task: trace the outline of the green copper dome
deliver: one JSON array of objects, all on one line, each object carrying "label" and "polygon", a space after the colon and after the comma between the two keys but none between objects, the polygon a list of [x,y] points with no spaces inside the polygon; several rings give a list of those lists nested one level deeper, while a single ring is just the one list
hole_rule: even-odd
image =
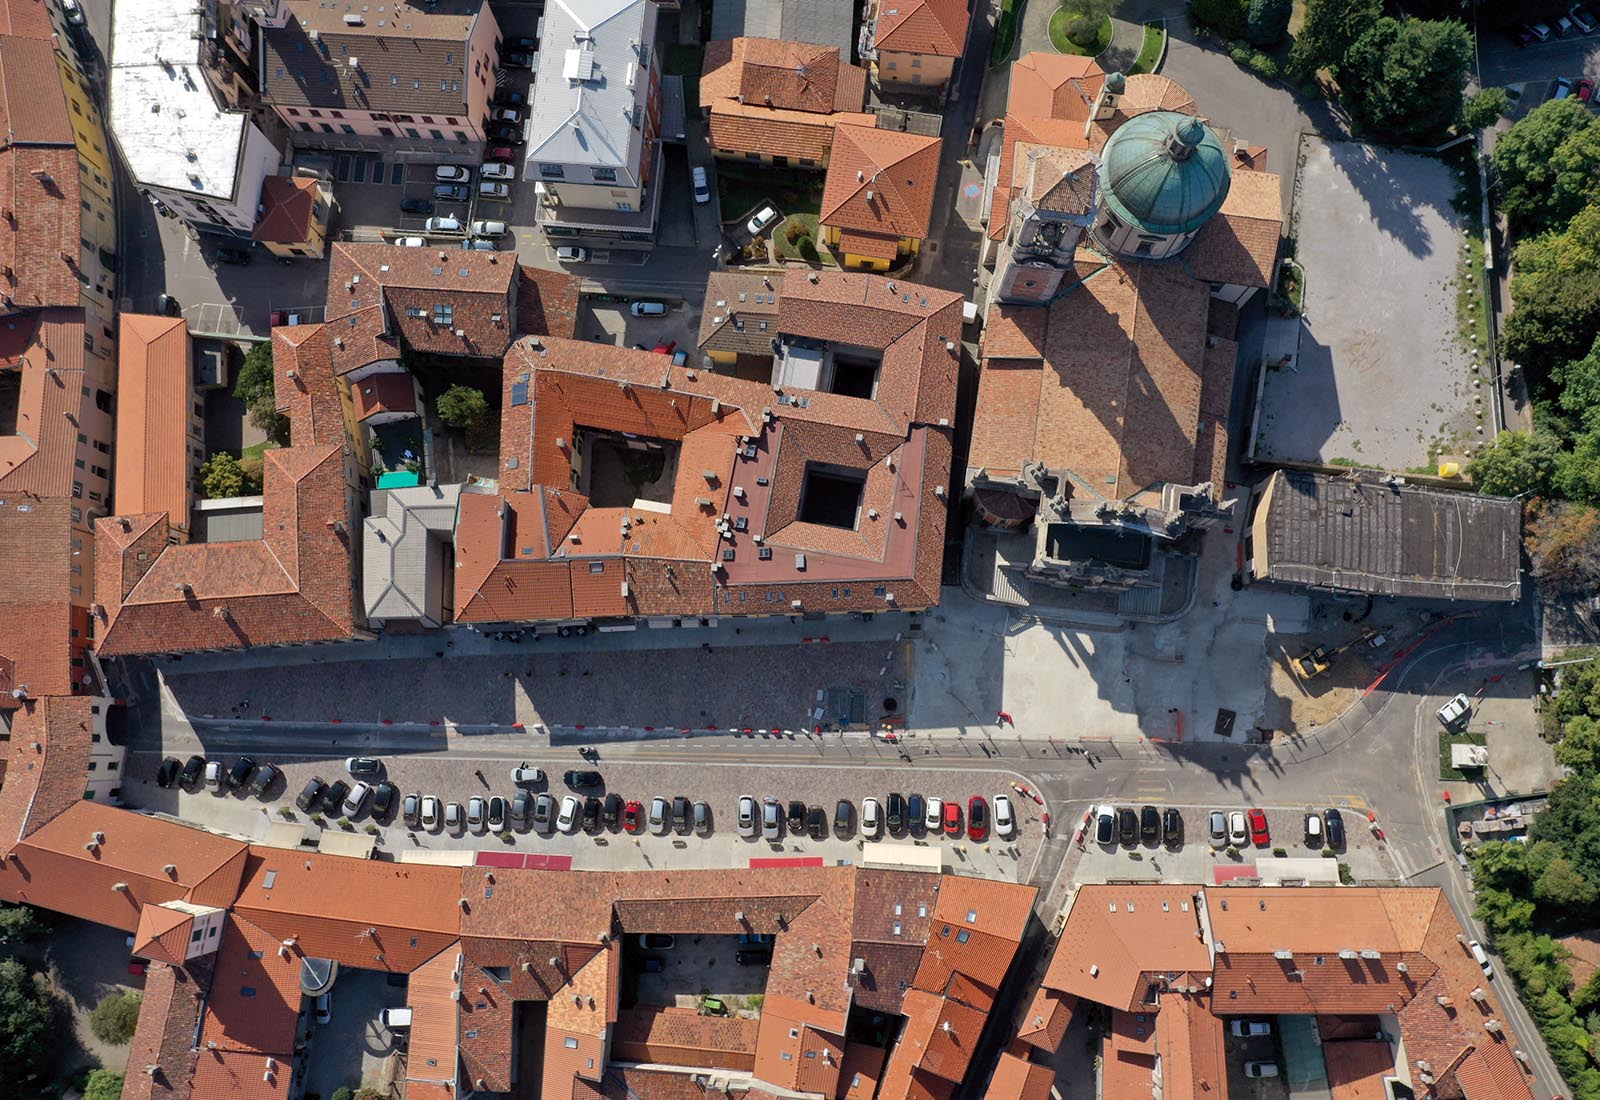
[{"label": "green copper dome", "polygon": [[1101,186],[1108,207],[1120,220],[1142,231],[1167,236],[1188,233],[1200,227],[1220,208],[1228,193],[1231,181],[1229,160],[1216,136],[1197,118],[1176,112],[1154,111],[1135,116],[1113,132],[1102,151]]}]

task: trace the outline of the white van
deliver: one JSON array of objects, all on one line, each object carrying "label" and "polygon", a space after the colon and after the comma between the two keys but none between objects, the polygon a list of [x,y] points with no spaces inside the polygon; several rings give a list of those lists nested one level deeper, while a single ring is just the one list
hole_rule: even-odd
[{"label": "white van", "polygon": [[636,317],[655,317],[664,316],[668,311],[666,304],[660,301],[648,300],[634,301],[630,307],[632,315]]},{"label": "white van", "polygon": [[402,1029],[407,1029],[411,1026],[412,1018],[412,1009],[408,1007],[391,1007],[382,1010],[380,1019],[383,1025],[391,1030]]},{"label": "white van", "polygon": [[1493,967],[1482,945],[1476,939],[1468,942],[1469,949],[1475,961],[1480,967],[1486,977],[1492,980],[1494,976]]}]

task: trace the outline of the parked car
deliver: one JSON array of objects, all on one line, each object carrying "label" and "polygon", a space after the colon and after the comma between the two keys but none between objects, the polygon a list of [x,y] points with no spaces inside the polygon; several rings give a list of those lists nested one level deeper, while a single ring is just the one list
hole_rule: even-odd
[{"label": "parked car", "polygon": [[695,801],[692,808],[692,816],[693,828],[696,834],[703,837],[711,835],[713,829],[711,808],[706,801]]},{"label": "parked car", "polygon": [[504,105],[525,107],[528,99],[524,93],[508,89],[497,91],[492,101],[496,105]]},{"label": "parked car", "polygon": [[562,262],[585,262],[588,257],[588,249],[582,246],[565,245],[557,247],[554,252],[558,260]]},{"label": "parked car", "polygon": [[753,236],[758,235],[777,218],[778,213],[772,206],[764,206],[756,214],[752,216],[746,224],[747,231]]},{"label": "parked car", "polygon": [[690,825],[690,804],[687,798],[680,795],[673,798],[671,810],[673,831],[681,835],[688,832]]},{"label": "parked car", "polygon": [[245,785],[255,767],[255,763],[250,757],[241,757],[229,768],[223,780],[225,788],[229,790],[237,790]]},{"label": "parked car", "polygon": [[400,208],[403,213],[426,216],[433,212],[433,202],[423,199],[405,199],[400,203]]},{"label": "parked car", "polygon": [[396,246],[418,248],[425,247],[428,243],[426,237],[413,235],[398,237],[393,242]]},{"label": "parked car", "polygon": [[1574,83],[1570,78],[1560,77],[1555,80],[1551,98],[1555,100],[1561,100],[1571,97],[1575,90]]},{"label": "parked car", "polygon": [[623,828],[627,833],[636,835],[642,831],[643,826],[642,822],[643,812],[642,804],[637,800],[628,800],[625,805],[623,813],[622,824]]},{"label": "parked car", "polygon": [[1568,15],[1573,23],[1585,34],[1591,34],[1600,28],[1600,21],[1582,4],[1576,4],[1569,10]]},{"label": "parked car", "polygon": [[950,838],[959,838],[962,833],[962,814],[959,802],[955,800],[950,800],[944,803],[943,814],[943,826],[945,835]]},{"label": "parked car", "polygon": [[523,831],[528,828],[534,801],[533,795],[525,790],[518,790],[510,800],[509,811],[509,820],[512,827]]},{"label": "parked car", "polygon": [[1327,846],[1337,851],[1343,849],[1346,843],[1344,827],[1341,813],[1336,809],[1328,808],[1323,813]]},{"label": "parked car", "polygon": [[320,777],[313,777],[307,780],[296,800],[296,806],[302,811],[308,813],[312,811],[313,807],[321,803],[326,790],[326,785]]},{"label": "parked car", "polygon": [[1526,28],[1535,39],[1542,42],[1550,39],[1551,35],[1551,31],[1548,25],[1543,23],[1533,23],[1529,24],[1524,24]]},{"label": "parked car", "polygon": [[365,757],[352,757],[346,759],[345,764],[346,771],[354,778],[370,778],[378,776],[382,770],[382,765],[377,759]]},{"label": "parked car", "polygon": [[412,1009],[408,1007],[389,1007],[381,1010],[380,1019],[384,1027],[393,1030],[401,1030],[408,1029],[412,1022]]},{"label": "parked car", "polygon": [[506,800],[501,796],[493,796],[488,801],[487,828],[494,833],[504,830],[508,808]]},{"label": "parked car", "polygon": [[401,805],[401,813],[402,821],[406,828],[414,830],[418,828],[421,822],[421,796],[415,792],[404,795]]},{"label": "parked car", "polygon": [[556,811],[555,797],[548,793],[541,793],[535,798],[533,813],[533,825],[536,830],[542,833],[552,832]]},{"label": "parked car", "polygon": [[1122,844],[1130,846],[1137,842],[1139,825],[1138,816],[1132,808],[1121,808],[1118,812],[1118,826],[1119,838]]},{"label": "parked car", "polygon": [[172,757],[167,757],[160,763],[156,776],[156,782],[160,788],[172,788],[177,784],[183,769],[182,762]]},{"label": "parked car", "polygon": [[1182,845],[1184,832],[1182,817],[1179,811],[1175,808],[1168,807],[1162,813],[1162,840],[1164,845],[1170,848],[1176,848]]},{"label": "parked car", "polygon": [[1585,76],[1577,81],[1575,87],[1575,94],[1582,103],[1589,104],[1595,96],[1595,81]]},{"label": "parked car", "polygon": [[1220,849],[1226,847],[1228,843],[1228,831],[1226,817],[1221,810],[1212,810],[1208,816],[1208,827],[1210,846],[1215,849]]},{"label": "parked car", "polygon": [[371,816],[378,821],[383,821],[389,818],[394,808],[394,802],[398,792],[396,787],[388,782],[380,782],[373,787],[371,806]]},{"label": "parked car", "polygon": [[710,201],[710,195],[708,181],[708,174],[706,168],[702,166],[695,166],[692,170],[692,184],[693,196],[696,203],[704,204]]},{"label": "parked car", "polygon": [[500,180],[509,181],[516,179],[516,170],[513,164],[502,162],[490,162],[482,165],[480,169],[480,180]]},{"label": "parked car", "polygon": [[943,818],[944,803],[942,799],[937,797],[929,797],[927,801],[926,809],[922,819],[922,826],[927,831],[937,833],[941,826]]},{"label": "parked car", "polygon": [[1467,945],[1474,960],[1479,966],[1485,976],[1491,980],[1496,976],[1491,962],[1485,950],[1477,940],[1470,940]]},{"label": "parked car", "polygon": [[588,788],[597,788],[603,786],[603,778],[598,771],[586,770],[570,770],[564,773],[564,783],[573,790],[580,790]]},{"label": "parked car", "polygon": [[504,40],[500,47],[502,51],[514,50],[531,52],[537,50],[538,42],[533,36],[518,36]]},{"label": "parked car", "polygon": [[675,935],[663,933],[645,933],[638,936],[638,942],[641,947],[648,950],[672,950],[675,946]]},{"label": "parked car", "polygon": [[1248,1078],[1270,1078],[1279,1076],[1279,1067],[1275,1061],[1252,1061],[1244,1062],[1244,1075]]},{"label": "parked car", "polygon": [[759,829],[756,800],[751,795],[740,795],[737,805],[737,823],[739,835],[746,839],[752,839],[757,836]]},{"label": "parked car", "polygon": [[1144,805],[1140,812],[1140,826],[1141,840],[1147,844],[1155,844],[1160,840],[1161,820],[1159,811],[1152,805]]},{"label": "parked car", "polygon": [[863,800],[861,810],[861,833],[864,839],[877,840],[881,835],[883,826],[882,809],[877,799],[869,796]]},{"label": "parked car", "polygon": [[216,249],[215,258],[218,263],[237,266],[248,266],[252,260],[252,254],[249,249],[223,246]]},{"label": "parked car", "polygon": [[469,169],[463,166],[455,165],[438,165],[435,170],[435,181],[439,183],[462,183],[471,180],[471,173]]},{"label": "parked car", "polygon": [[315,1022],[319,1025],[325,1025],[331,1022],[331,994],[323,993],[315,998],[314,1007]]},{"label": "parked car", "polygon": [[1002,794],[994,796],[993,803],[993,814],[994,828],[996,835],[1002,839],[1009,839],[1015,836],[1017,831],[1016,817],[1009,796]]},{"label": "parked car", "polygon": [[920,836],[924,834],[926,825],[927,802],[920,793],[913,793],[907,797],[906,810],[906,818],[908,831],[913,835]]},{"label": "parked car", "polygon": [[441,806],[440,801],[437,797],[429,795],[422,798],[419,823],[422,829],[429,831],[434,831],[440,826]]},{"label": "parked car", "polygon": [[821,807],[810,807],[807,812],[805,820],[805,832],[811,839],[818,840],[825,839],[828,834],[827,816]]},{"label": "parked car", "polygon": [[158,296],[157,303],[157,311],[160,315],[172,317],[182,316],[182,306],[175,297],[167,293],[163,293]]},{"label": "parked car", "polygon": [[1504,34],[1517,48],[1524,48],[1537,40],[1525,26],[1517,26],[1505,29]]},{"label": "parked car", "polygon": [[501,61],[501,67],[511,69],[533,69],[533,58],[531,52],[519,51],[510,51],[502,54]]},{"label": "parked car", "polygon": [[664,316],[668,311],[666,303],[653,300],[641,300],[631,303],[630,308],[631,314],[636,317],[649,317]]},{"label": "parked car", "polygon": [[680,348],[672,354],[671,361],[674,366],[684,366],[688,360],[688,350]]},{"label": "parked car", "polygon": [[886,809],[886,827],[890,836],[904,836],[906,831],[906,809],[904,797],[898,793],[892,793],[887,796]]},{"label": "parked car", "polygon": [[263,763],[256,768],[249,781],[249,790],[259,798],[264,798],[268,789],[275,785],[282,776],[282,772],[276,765],[269,763]]},{"label": "parked car", "polygon": [[485,154],[485,161],[490,162],[515,161],[520,158],[517,152],[511,145],[494,145],[487,148]]},{"label": "parked car", "polygon": [[676,340],[664,340],[659,342],[651,349],[654,354],[667,355],[671,355],[676,346]]},{"label": "parked car", "polygon": [[342,815],[345,801],[351,790],[350,784],[342,780],[337,780],[327,786],[322,798],[322,808],[328,815]]},{"label": "parked car", "polygon": [[654,835],[661,836],[666,835],[670,829],[669,807],[665,798],[657,796],[652,799],[650,806],[648,820],[650,832]]},{"label": "parked car", "polygon": [[1249,1020],[1236,1018],[1231,1021],[1230,1027],[1232,1035],[1239,1037],[1254,1037],[1267,1036],[1271,1034],[1271,1023],[1267,1020]]},{"label": "parked car", "polygon": [[431,217],[426,220],[424,228],[429,232],[462,232],[463,224],[459,218],[453,215]]},{"label": "parked car", "polygon": [[982,796],[972,796],[969,800],[967,820],[967,834],[970,841],[983,841],[989,831],[987,805]]},{"label": "parked car", "polygon": [[1437,713],[1438,720],[1446,729],[1453,729],[1465,725],[1470,720],[1471,704],[1466,694],[1458,694],[1439,709]]},{"label": "parked car", "polygon": [[1304,839],[1307,847],[1320,850],[1324,845],[1323,821],[1321,815],[1313,811],[1304,814]]},{"label": "parked car", "polygon": [[520,108],[513,106],[501,106],[493,109],[490,116],[491,121],[504,123],[519,124],[523,121],[524,114]]},{"label": "parked car", "polygon": [[1270,845],[1270,836],[1266,816],[1261,809],[1251,809],[1248,814],[1251,839],[1252,843],[1259,847],[1264,847]]},{"label": "parked car", "polygon": [[602,809],[602,823],[608,829],[615,831],[619,826],[624,804],[622,797],[613,791],[604,798]]},{"label": "parked car", "polygon": [[562,799],[559,814],[556,820],[557,828],[563,833],[570,835],[576,833],[581,818],[582,806],[578,798],[569,794]]},{"label": "parked car", "polygon": [[463,827],[463,812],[460,803],[452,801],[445,804],[443,819],[443,827],[446,832],[459,833]]},{"label": "parked car", "polygon": [[528,764],[525,762],[513,768],[512,773],[513,784],[518,785],[545,783],[546,776],[542,769]]},{"label": "parked car", "polygon": [[740,966],[761,965],[769,965],[771,961],[771,949],[758,947],[738,950],[735,955],[735,963]]},{"label": "parked car", "polygon": [[440,184],[433,187],[432,194],[434,200],[466,203],[470,197],[470,192],[466,186],[458,184]]},{"label": "parked car", "polygon": [[494,241],[478,238],[469,238],[461,241],[459,249],[474,251],[498,251],[499,247]]},{"label": "parked car", "polygon": [[764,802],[762,809],[762,837],[769,841],[781,840],[783,832],[782,808],[777,799],[768,797]]},{"label": "parked car", "polygon": [[224,771],[220,761],[210,760],[205,763],[204,772],[204,786],[214,793],[220,793],[223,787],[224,777]]},{"label": "parked car", "polygon": [[63,12],[69,24],[74,27],[83,27],[87,20],[78,0],[63,0],[62,6]]},{"label": "parked car", "polygon": [[507,222],[495,220],[476,220],[471,223],[471,231],[475,236],[491,238],[505,236],[508,231]]},{"label": "parked car", "polygon": [[1571,19],[1566,16],[1558,16],[1555,21],[1555,30],[1558,36],[1562,37],[1566,37],[1576,32],[1577,28]]},{"label": "parked car", "polygon": [[1116,841],[1116,821],[1117,815],[1114,807],[1103,803],[1096,812],[1096,829],[1095,834],[1097,843],[1108,846],[1113,845]]},{"label": "parked car", "polygon": [[1247,844],[1249,840],[1249,831],[1247,825],[1246,815],[1241,811],[1236,810],[1230,812],[1228,818],[1228,840],[1230,845],[1234,847],[1241,847]]},{"label": "parked car", "polygon": [[584,798],[582,812],[582,823],[584,831],[592,835],[597,834],[600,830],[601,801],[597,796],[589,795]]},{"label": "parked car", "polygon": [[853,831],[854,823],[854,804],[848,800],[842,799],[836,803],[833,827],[836,835],[841,839],[848,839]]},{"label": "parked car", "polygon": [[342,809],[344,817],[355,817],[365,809],[373,790],[372,786],[365,782],[358,782],[350,790],[342,805]]},{"label": "parked car", "polygon": [[521,126],[515,124],[491,122],[485,129],[485,136],[491,142],[514,145],[520,145],[525,143],[525,137]]}]

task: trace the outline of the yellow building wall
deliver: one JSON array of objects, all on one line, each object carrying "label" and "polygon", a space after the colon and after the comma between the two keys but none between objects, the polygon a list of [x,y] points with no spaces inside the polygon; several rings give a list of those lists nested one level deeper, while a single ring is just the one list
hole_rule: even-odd
[{"label": "yellow building wall", "polygon": [[879,50],[876,67],[880,82],[904,85],[939,87],[948,82],[953,72],[954,58],[932,55],[904,53]]},{"label": "yellow building wall", "polygon": [[[870,271],[886,271],[896,262],[917,255],[920,250],[921,238],[902,237],[897,244],[897,260],[892,261],[845,252],[843,258],[844,266],[852,269]],[[842,231],[838,226],[823,225],[824,242],[830,246],[837,247],[842,239]]]},{"label": "yellow building wall", "polygon": [[713,364],[720,366],[734,366],[737,361],[737,354],[728,351],[708,349],[703,352]]}]

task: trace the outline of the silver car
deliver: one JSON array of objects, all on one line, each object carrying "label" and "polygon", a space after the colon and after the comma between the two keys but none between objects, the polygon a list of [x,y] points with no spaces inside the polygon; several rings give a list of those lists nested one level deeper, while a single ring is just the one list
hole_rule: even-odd
[{"label": "silver car", "polygon": [[670,828],[670,818],[668,805],[665,799],[661,797],[656,797],[651,800],[648,820],[650,832],[654,835],[666,835]]},{"label": "silver car", "polygon": [[738,827],[740,836],[747,839],[753,839],[758,835],[759,829],[755,799],[748,795],[742,795],[738,803]]},{"label": "silver car", "polygon": [[1244,811],[1235,810],[1230,812],[1228,817],[1230,846],[1243,847],[1249,843],[1250,835]]},{"label": "silver car", "polygon": [[421,802],[421,825],[424,830],[433,831],[439,827],[441,808],[439,798],[430,795],[423,798]]},{"label": "silver car", "polygon": [[1208,816],[1208,832],[1210,844],[1213,848],[1220,849],[1228,846],[1228,832],[1225,814],[1220,810],[1212,810]]},{"label": "silver car", "polygon": [[533,825],[538,832],[547,834],[553,831],[554,820],[556,807],[553,796],[548,793],[540,793],[535,800],[533,812]]},{"label": "silver car", "polygon": [[582,804],[576,796],[568,795],[563,798],[557,822],[557,826],[561,832],[569,835],[576,832],[582,817]]},{"label": "silver car", "polygon": [[463,823],[463,816],[461,804],[452,801],[446,804],[443,818],[445,831],[456,832],[461,831]]},{"label": "silver car", "polygon": [[486,809],[485,800],[477,795],[469,799],[467,810],[467,818],[468,824],[472,831],[479,833],[483,832],[485,824]]},{"label": "silver car", "polygon": [[763,804],[762,836],[769,841],[776,841],[781,839],[783,835],[783,810],[777,798],[767,797]]}]

